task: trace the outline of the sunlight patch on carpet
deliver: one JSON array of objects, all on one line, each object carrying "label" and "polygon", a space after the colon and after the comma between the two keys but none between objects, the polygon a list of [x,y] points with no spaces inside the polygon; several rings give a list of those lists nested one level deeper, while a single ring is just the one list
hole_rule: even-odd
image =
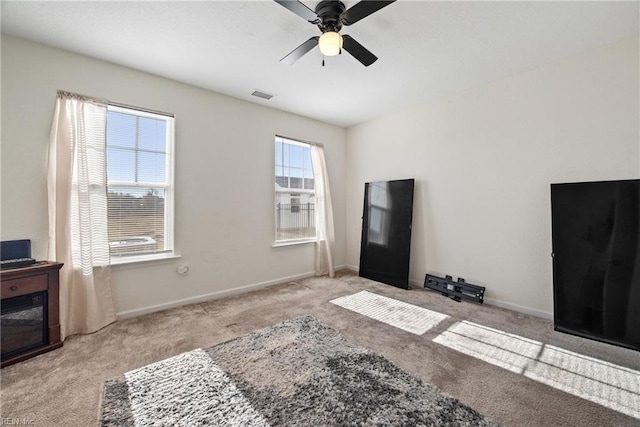
[{"label": "sunlight patch on carpet", "polygon": [[380,295],[366,291],[362,291],[355,294],[338,298],[330,301],[331,303],[414,334],[419,335],[423,334],[448,317],[447,315]]},{"label": "sunlight patch on carpet", "polygon": [[453,325],[437,337],[433,341],[442,345],[545,384],[633,417],[640,419],[640,372],[526,338],[462,320]]},{"label": "sunlight patch on carpet", "polygon": [[174,425],[224,425],[269,426],[264,420],[252,407],[224,372],[214,364],[210,357],[201,348],[126,373],[125,376],[129,391],[131,410],[136,426],[152,426],[159,418]]}]

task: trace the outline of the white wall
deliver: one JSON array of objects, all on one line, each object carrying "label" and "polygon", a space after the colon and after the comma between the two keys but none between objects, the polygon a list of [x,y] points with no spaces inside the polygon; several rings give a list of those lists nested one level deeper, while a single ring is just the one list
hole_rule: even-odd
[{"label": "white wall", "polygon": [[[182,260],[114,268],[117,311],[125,312],[305,274],[313,270],[313,245],[272,248],[273,229],[273,136],[277,134],[325,143],[333,196],[336,227],[336,264],[358,265],[364,181],[417,178],[410,279],[421,283],[426,272],[466,277],[469,282],[487,286],[487,297],[511,307],[543,315],[552,312],[552,297],[549,183],[556,182],[640,177],[638,38],[630,39],[471,90],[458,96],[391,115],[347,130],[147,74],[2,35],[1,239],[32,238],[36,258],[45,258],[47,238],[46,153],[56,90],[63,89],[176,114],[176,245]],[[175,274],[176,265],[188,263],[192,271],[185,277]]]},{"label": "white wall", "polygon": [[364,182],[408,178],[416,178],[410,280],[423,283],[425,273],[450,274],[487,287],[486,296],[499,304],[545,316],[552,312],[552,275],[550,227],[550,183],[591,180],[627,179],[640,177],[639,92],[639,38],[632,38],[469,91],[450,99],[418,107],[350,128],[347,133],[347,264],[358,266]]},{"label": "white wall", "polygon": [[[176,261],[114,267],[113,277],[117,311],[122,313],[196,297],[309,273],[314,269],[314,248],[312,244],[278,248],[272,248],[274,220],[273,160],[275,134],[324,143],[335,212],[336,242],[336,265],[344,265],[345,231],[345,129],[222,95],[130,69],[2,35],[2,138],[1,239],[32,238],[35,258],[45,259],[48,233],[46,180],[46,156],[56,91],[60,89],[160,111],[173,112],[176,117],[176,248],[183,258]],[[189,276],[177,276],[176,266],[185,263],[191,267]]]}]

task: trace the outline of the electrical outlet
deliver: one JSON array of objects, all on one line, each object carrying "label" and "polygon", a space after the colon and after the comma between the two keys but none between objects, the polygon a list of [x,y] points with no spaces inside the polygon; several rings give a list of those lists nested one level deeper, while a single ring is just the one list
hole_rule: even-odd
[{"label": "electrical outlet", "polygon": [[179,265],[176,270],[178,274],[182,275],[186,275],[189,273],[189,269],[190,270],[188,265]]}]

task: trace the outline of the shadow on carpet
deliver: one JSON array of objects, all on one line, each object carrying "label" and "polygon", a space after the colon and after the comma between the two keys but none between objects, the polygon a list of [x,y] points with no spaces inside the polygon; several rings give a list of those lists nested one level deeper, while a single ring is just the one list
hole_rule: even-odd
[{"label": "shadow on carpet", "polygon": [[292,319],[210,348],[191,351],[126,373],[105,383],[100,420],[101,426],[361,426],[389,425],[400,426],[492,426],[496,425],[482,415],[398,368],[382,356],[350,342],[339,333],[312,316],[305,316]]}]

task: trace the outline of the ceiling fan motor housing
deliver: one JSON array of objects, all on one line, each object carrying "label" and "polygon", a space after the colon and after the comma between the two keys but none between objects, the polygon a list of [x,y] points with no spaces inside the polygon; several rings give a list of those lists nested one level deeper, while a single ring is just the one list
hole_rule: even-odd
[{"label": "ceiling fan motor housing", "polygon": [[342,27],[342,24],[340,20],[341,15],[346,9],[345,5],[340,1],[332,0],[326,0],[319,2],[315,9],[316,15],[321,19],[321,23],[317,25],[323,33],[330,31],[339,32]]},{"label": "ceiling fan motor housing", "polygon": [[361,0],[347,10],[343,2],[339,0],[324,0],[319,2],[313,11],[299,0],[274,0],[274,1],[320,29],[322,36],[315,36],[310,38],[280,60],[280,62],[291,65],[318,45],[324,56],[331,56],[341,53],[343,49],[365,66],[373,64],[378,58],[349,35],[340,35],[339,32],[343,26],[349,26],[363,19],[392,3],[397,0]]}]

